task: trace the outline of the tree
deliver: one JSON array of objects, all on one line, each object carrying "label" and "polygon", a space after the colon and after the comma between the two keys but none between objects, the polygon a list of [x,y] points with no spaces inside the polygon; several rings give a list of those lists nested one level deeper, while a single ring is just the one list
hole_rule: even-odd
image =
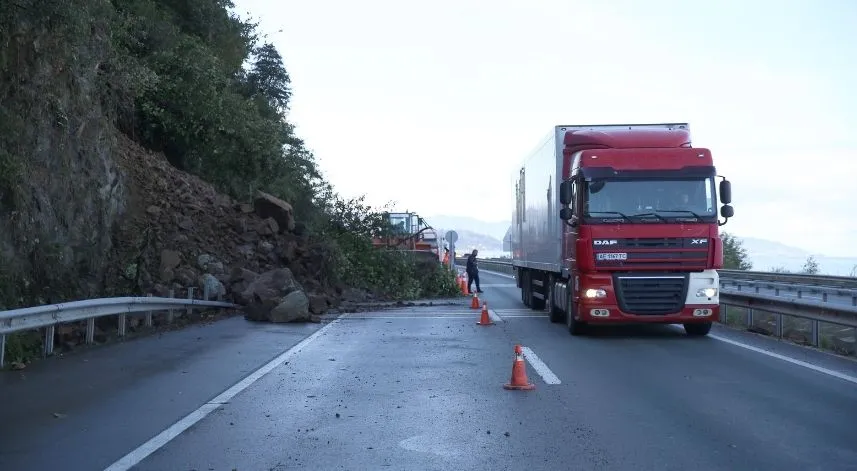
[{"label": "tree", "polygon": [[721,234],[721,238],[723,245],[724,267],[725,269],[748,270],[752,269],[752,263],[749,259],[749,254],[743,246],[743,242],[738,238],[731,234],[725,232]]},{"label": "tree", "polygon": [[284,65],[282,57],[274,46],[268,42],[260,47],[254,49],[253,54],[255,59],[252,68],[247,77],[247,83],[250,89],[251,96],[261,96],[267,103],[281,114],[285,114],[288,110],[291,93],[290,85],[291,81]]},{"label": "tree", "polygon": [[818,274],[819,270],[819,265],[814,256],[810,255],[806,260],[801,270],[803,273],[813,275]]}]

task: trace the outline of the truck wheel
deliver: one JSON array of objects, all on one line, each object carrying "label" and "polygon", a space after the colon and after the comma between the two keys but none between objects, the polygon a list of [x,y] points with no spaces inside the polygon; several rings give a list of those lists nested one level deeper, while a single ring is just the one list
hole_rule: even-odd
[{"label": "truck wheel", "polygon": [[555,298],[554,287],[554,281],[551,279],[548,286],[547,291],[546,301],[548,308],[550,322],[555,323],[559,323],[563,321],[564,317],[564,312],[560,309],[556,307],[554,302]]},{"label": "truck wheel", "polygon": [[712,322],[706,323],[688,323],[684,324],[684,328],[688,336],[706,336],[710,331],[712,327]]},{"label": "truck wheel", "polygon": [[523,272],[521,279],[521,294],[522,302],[526,307],[530,307],[532,303],[532,294],[530,278],[530,272]]},{"label": "truck wheel", "polygon": [[586,323],[575,320],[575,318],[577,307],[573,300],[571,292],[569,295],[569,299],[566,311],[566,323],[570,334],[574,336],[578,336],[584,333],[586,327]]}]

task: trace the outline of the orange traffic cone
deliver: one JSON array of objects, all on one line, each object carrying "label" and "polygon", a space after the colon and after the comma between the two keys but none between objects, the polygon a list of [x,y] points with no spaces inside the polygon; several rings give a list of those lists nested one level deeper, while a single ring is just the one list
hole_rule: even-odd
[{"label": "orange traffic cone", "polygon": [[489,315],[487,306],[487,302],[483,303],[480,320],[477,325],[489,326],[494,324]]},{"label": "orange traffic cone", "polygon": [[536,386],[528,381],[525,362],[523,357],[521,345],[515,345],[515,360],[513,364],[512,374],[510,383],[503,385],[504,389],[511,390],[534,390]]},{"label": "orange traffic cone", "polygon": [[475,292],[472,297],[471,305],[471,309],[480,309],[478,296]]},{"label": "orange traffic cone", "polygon": [[458,281],[459,286],[460,290],[463,295],[467,295],[468,294],[467,289],[466,282],[462,276],[459,276]]}]

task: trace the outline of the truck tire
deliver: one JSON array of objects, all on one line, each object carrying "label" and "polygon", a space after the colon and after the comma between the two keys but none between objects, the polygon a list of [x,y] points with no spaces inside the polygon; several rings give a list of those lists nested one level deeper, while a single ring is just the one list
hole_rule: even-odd
[{"label": "truck tire", "polygon": [[524,271],[521,276],[521,295],[522,303],[527,307],[531,307],[532,301],[532,294],[530,276],[531,276],[529,271]]},{"label": "truck tire", "polygon": [[583,334],[586,328],[586,323],[575,320],[575,318],[577,307],[573,300],[573,296],[569,293],[568,300],[568,304],[566,310],[566,323],[569,333],[573,336],[579,336]]},{"label": "truck tire", "polygon": [[555,306],[555,287],[554,280],[550,279],[548,282],[546,299],[547,309],[549,316],[550,322],[555,323],[561,323],[564,319],[564,312],[560,309]]},{"label": "truck tire", "polygon": [[695,337],[700,336],[706,336],[710,331],[712,327],[712,322],[706,323],[687,323],[683,325],[687,335]]}]

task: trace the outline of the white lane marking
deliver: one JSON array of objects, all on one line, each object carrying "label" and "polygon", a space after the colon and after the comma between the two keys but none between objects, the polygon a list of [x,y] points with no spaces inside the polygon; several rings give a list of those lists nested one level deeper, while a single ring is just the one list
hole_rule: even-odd
[{"label": "white lane marking", "polygon": [[489,318],[494,322],[496,323],[501,322],[503,322],[503,319],[492,309],[488,309]]},{"label": "white lane marking", "polygon": [[544,315],[532,315],[510,314],[504,314],[505,319],[506,318],[546,318],[550,316]]},{"label": "white lane marking", "polygon": [[484,272],[489,274],[494,275],[505,277],[510,279],[514,279],[516,278],[512,275],[504,273],[487,270],[480,269],[480,272]]},{"label": "white lane marking", "polygon": [[708,337],[723,342],[778,359],[824,374],[838,378],[852,383],[857,384],[857,377],[848,375],[829,369],[811,364],[806,362],[749,345],[723,337],[717,335],[709,334]]},{"label": "white lane marking", "polygon": [[531,364],[535,371],[539,374],[546,384],[561,384],[560,380],[538,356],[529,347],[523,346],[522,351],[525,359]]},{"label": "white lane marking", "polygon": [[507,309],[503,308],[501,309],[497,309],[498,312],[507,313],[526,312],[530,313],[535,312],[539,312],[528,308],[511,308]]},{"label": "white lane marking", "polygon": [[297,344],[281,354],[196,410],[190,413],[168,428],[106,468],[105,471],[125,471],[137,465],[150,455],[164,446],[192,426],[200,421],[251,385],[276,368],[284,363],[324,333],[342,318],[337,318]]},{"label": "white lane marking", "polygon": [[500,288],[517,287],[517,285],[513,283],[499,284],[484,284],[484,283],[480,285],[480,287],[485,288],[485,287]]}]

